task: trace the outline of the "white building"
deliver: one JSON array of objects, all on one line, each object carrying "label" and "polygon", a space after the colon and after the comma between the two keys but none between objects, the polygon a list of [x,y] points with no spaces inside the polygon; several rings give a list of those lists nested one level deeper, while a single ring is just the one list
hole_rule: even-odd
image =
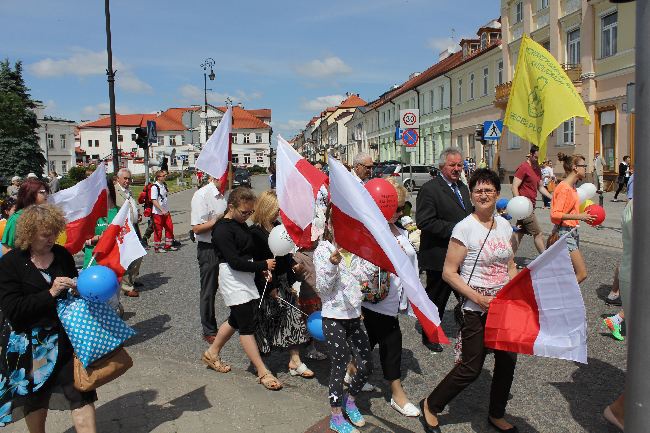
[{"label": "white building", "polygon": [[39,137],[39,143],[48,165],[44,168],[44,175],[53,170],[60,174],[66,174],[69,168],[75,165],[75,132],[76,124],[74,121],[56,118],[44,115],[44,105],[38,105],[35,110],[39,127],[37,132]]}]

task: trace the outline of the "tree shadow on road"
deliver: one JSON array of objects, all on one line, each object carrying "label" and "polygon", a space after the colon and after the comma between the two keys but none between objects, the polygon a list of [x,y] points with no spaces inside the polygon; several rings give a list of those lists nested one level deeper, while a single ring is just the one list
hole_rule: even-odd
[{"label": "tree shadow on road", "polygon": [[172,277],[164,275],[162,272],[156,272],[147,274],[140,277],[139,280],[143,283],[143,287],[137,288],[138,292],[144,292],[156,289],[163,285],[167,284],[167,283]]},{"label": "tree shadow on road", "polygon": [[[159,391],[149,389],[129,393],[104,404],[97,408],[97,426],[119,423],[122,431],[128,431],[132,433],[149,432],[155,429],[164,423],[178,419],[186,412],[200,412],[213,407],[205,395],[205,385],[167,402],[154,403]],[[70,428],[64,433],[75,433],[75,428]]]},{"label": "tree shadow on road", "polygon": [[168,314],[162,314],[146,320],[144,320],[135,324],[128,324],[136,331],[136,335],[126,342],[125,346],[133,346],[148,340],[161,334],[167,331],[172,326],[167,325],[171,318]]},{"label": "tree shadow on road", "polygon": [[585,431],[594,432],[614,432],[619,431],[604,420],[602,413],[605,407],[613,402],[623,391],[625,383],[625,375],[623,369],[594,358],[588,358],[588,364],[575,363],[577,369],[571,374],[571,379],[564,382],[549,383],[557,388],[569,404],[573,419],[582,426]]}]

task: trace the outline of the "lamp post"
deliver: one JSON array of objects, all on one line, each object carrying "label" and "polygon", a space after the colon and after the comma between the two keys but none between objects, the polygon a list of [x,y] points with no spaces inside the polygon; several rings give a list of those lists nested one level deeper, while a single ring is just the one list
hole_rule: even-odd
[{"label": "lamp post", "polygon": [[[206,58],[201,65],[204,71],[204,106],[205,128],[205,140],[207,144],[209,137],[208,127],[207,108],[208,103],[207,100],[207,81],[208,77],[213,82],[215,78],[215,74],[213,70],[213,67],[216,63],[214,59],[210,58]],[[207,73],[208,68],[210,69],[210,74]]]}]

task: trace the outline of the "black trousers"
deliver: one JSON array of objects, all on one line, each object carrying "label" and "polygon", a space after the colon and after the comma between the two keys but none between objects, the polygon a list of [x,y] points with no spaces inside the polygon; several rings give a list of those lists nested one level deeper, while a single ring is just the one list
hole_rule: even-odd
[{"label": "black trousers", "polygon": [[[446,405],[451,401],[480,375],[485,359],[487,351],[484,346],[484,332],[487,315],[471,311],[464,311],[464,324],[462,328],[462,343],[461,362],[456,365],[432,392],[426,400],[430,411],[435,414],[441,413]],[[514,375],[517,357],[516,353],[494,350],[495,364],[490,392],[489,415],[496,419],[504,416],[508,398]]]},{"label": "black trousers", "polygon": [[199,264],[200,282],[200,317],[203,333],[205,335],[216,335],[218,328],[215,316],[215,298],[218,286],[218,282],[219,262],[212,244],[205,242],[197,242],[197,259]]},{"label": "black trousers", "polygon": [[618,196],[624,187],[627,187],[627,184],[630,178],[624,177],[622,182],[620,182],[618,183],[618,187],[614,197],[614,199],[617,199]]},{"label": "black trousers", "polygon": [[396,380],[401,378],[402,335],[398,318],[375,312],[362,306],[363,321],[368,335],[371,352],[378,343],[381,366],[384,379],[388,381]]},{"label": "black trousers", "polygon": [[[429,298],[437,307],[440,319],[442,320],[452,289],[450,285],[445,282],[442,277],[442,271],[426,270],[426,291]],[[428,340],[424,332],[422,334],[422,341],[426,343]]]}]

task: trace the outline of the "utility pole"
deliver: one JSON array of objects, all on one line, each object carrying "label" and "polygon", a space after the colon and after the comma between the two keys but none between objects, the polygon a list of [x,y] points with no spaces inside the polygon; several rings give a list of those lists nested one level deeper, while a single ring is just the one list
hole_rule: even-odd
[{"label": "utility pole", "polygon": [[[206,58],[201,65],[204,71],[204,107],[205,129],[205,142],[207,143],[209,136],[207,110],[208,103],[207,98],[207,82],[208,76],[211,82],[215,79],[215,74],[213,70],[213,67],[216,63],[214,59],[210,58]],[[207,71],[209,67],[210,71],[209,76]]]},{"label": "utility pole", "polygon": [[650,218],[650,203],[647,199],[647,193],[650,189],[650,151],[643,141],[650,136],[650,81],[647,77],[650,73],[650,28],[647,24],[650,20],[650,3],[646,0],[636,0],[636,31],[635,114],[635,136],[640,138],[641,145],[636,147],[634,186],[634,208],[633,221],[634,239],[632,256],[631,309],[629,316],[628,339],[628,357],[625,402],[625,431],[633,433],[646,433],[650,424],[650,376],[647,369],[650,364],[650,317],[647,313],[650,309],[650,291],[645,289],[650,276],[645,248],[650,242],[650,227],[647,223]]},{"label": "utility pole", "polygon": [[109,90],[109,102],[110,108],[112,152],[113,170],[115,175],[119,170],[119,158],[117,142],[116,114],[115,107],[115,93],[114,89],[115,75],[112,64],[112,48],[111,39],[110,16],[110,0],[105,0],[106,35],[107,37],[107,53],[108,61],[107,78]]}]

